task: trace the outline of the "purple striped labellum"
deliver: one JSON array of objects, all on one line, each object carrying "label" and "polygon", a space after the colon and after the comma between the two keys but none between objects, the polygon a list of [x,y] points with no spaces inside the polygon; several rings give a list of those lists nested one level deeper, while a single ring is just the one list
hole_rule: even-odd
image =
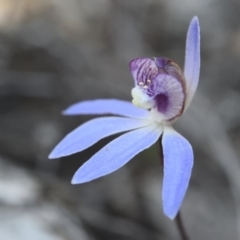
[{"label": "purple striped labellum", "polygon": [[157,122],[162,122],[171,123],[177,119],[183,112],[185,104],[186,98],[186,81],[183,72],[177,64],[171,60],[166,58],[154,58],[153,60],[149,58],[138,58],[130,61],[130,69],[135,82],[135,86],[132,90],[133,104],[139,107],[146,109],[150,109],[153,117]]}]

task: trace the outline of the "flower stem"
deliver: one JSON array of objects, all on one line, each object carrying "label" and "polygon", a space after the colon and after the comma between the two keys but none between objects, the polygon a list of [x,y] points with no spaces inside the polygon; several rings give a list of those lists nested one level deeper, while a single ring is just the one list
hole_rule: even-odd
[{"label": "flower stem", "polygon": [[183,224],[182,218],[180,212],[181,211],[179,211],[175,219],[175,223],[176,223],[178,229],[181,236],[181,240],[190,240],[190,239],[187,234],[185,228]]}]

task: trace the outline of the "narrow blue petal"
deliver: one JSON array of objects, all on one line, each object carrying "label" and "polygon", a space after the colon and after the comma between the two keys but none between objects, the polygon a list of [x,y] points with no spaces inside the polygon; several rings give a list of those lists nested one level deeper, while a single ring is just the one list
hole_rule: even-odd
[{"label": "narrow blue petal", "polygon": [[54,149],[49,156],[50,159],[55,158],[66,156],[82,151],[87,148],[91,146],[97,142],[101,139],[114,134],[139,128],[150,125],[148,121],[140,119],[135,119],[119,117],[100,117],[102,118],[97,118],[89,121],[83,124],[74,130],[65,137]]},{"label": "narrow blue petal", "polygon": [[157,126],[153,125],[132,131],[121,136],[111,142],[104,147],[98,152],[94,155],[84,164],[80,168],[75,174],[72,180],[72,184],[77,184],[87,182],[111,173],[115,171],[124,165],[136,155],[140,152],[149,147],[156,142],[162,133],[162,129]]},{"label": "narrow blue petal", "polygon": [[163,188],[162,193],[163,203],[163,207],[165,215],[169,217],[170,219],[174,219],[179,210],[183,200],[188,187],[192,169],[193,165],[193,151],[191,146],[189,142],[185,138],[169,127],[165,127],[162,139],[162,144],[164,160],[164,169]]},{"label": "narrow blue petal", "polygon": [[92,100],[84,101],[74,104],[68,108],[62,113],[65,115],[87,115],[110,114],[124,116],[128,117],[145,118],[149,115],[148,111],[144,109],[138,108],[131,103],[131,102],[115,99],[98,99],[96,100]]},{"label": "narrow blue petal", "polygon": [[200,28],[198,18],[195,16],[190,23],[190,24],[187,35],[186,44],[185,62],[184,73],[186,79],[187,91],[187,98],[185,106],[185,110],[188,107],[195,93],[198,84],[200,71]]}]

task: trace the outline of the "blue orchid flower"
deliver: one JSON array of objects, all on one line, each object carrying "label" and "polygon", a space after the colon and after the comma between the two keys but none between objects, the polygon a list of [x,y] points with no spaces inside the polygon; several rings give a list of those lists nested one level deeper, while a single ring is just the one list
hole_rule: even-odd
[{"label": "blue orchid flower", "polygon": [[158,141],[160,137],[163,151],[164,164],[163,169],[164,173],[162,194],[164,214],[171,219],[174,219],[179,210],[188,187],[193,165],[193,151],[189,142],[172,128],[172,124],[186,111],[193,97],[197,87],[199,79],[200,63],[200,30],[198,18],[194,17],[191,22],[188,30],[186,44],[185,66],[183,72],[177,64],[171,60],[166,58],[139,58],[135,59],[130,62],[130,69],[136,86],[132,90],[133,102],[129,102],[115,99],[102,99],[86,101],[74,104],[64,111],[64,115],[93,114],[110,114],[119,116],[102,117],[91,120],[85,123],[67,135],[54,149],[49,156],[50,159],[66,156],[82,151],[93,145],[101,139],[111,135],[123,132],[127,132],[109,143],[94,155],[85,163],[80,167],[73,177],[72,182],[74,184],[85,183],[111,173],[115,171],[124,165],[136,155],[149,147]]}]

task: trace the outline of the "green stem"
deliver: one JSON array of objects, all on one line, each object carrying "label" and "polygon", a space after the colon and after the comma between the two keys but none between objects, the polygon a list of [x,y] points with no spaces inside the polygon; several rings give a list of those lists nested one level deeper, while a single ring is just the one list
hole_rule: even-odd
[{"label": "green stem", "polygon": [[180,214],[180,210],[175,219],[175,223],[176,223],[178,229],[181,236],[181,240],[190,240],[190,239],[187,234],[185,228],[183,224],[182,218]]}]

